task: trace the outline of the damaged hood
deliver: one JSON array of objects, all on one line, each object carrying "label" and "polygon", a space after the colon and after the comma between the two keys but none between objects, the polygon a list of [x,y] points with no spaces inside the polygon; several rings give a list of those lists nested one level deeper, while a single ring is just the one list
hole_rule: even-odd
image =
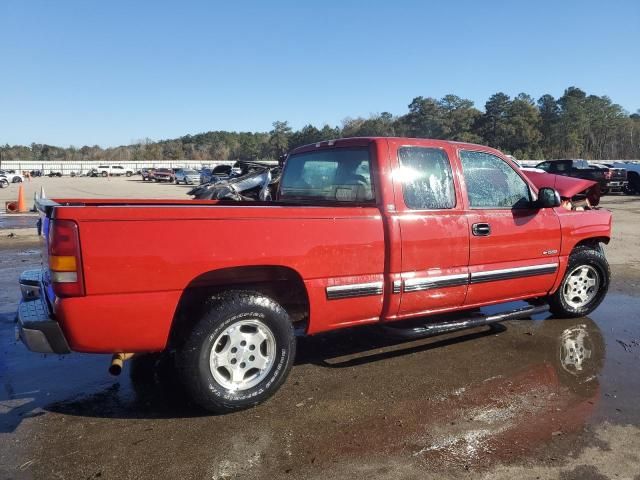
[{"label": "damaged hood", "polygon": [[537,188],[548,187],[556,189],[562,198],[570,199],[575,196],[582,193],[588,196],[593,206],[597,205],[600,198],[599,184],[595,181],[552,174],[549,173],[523,169],[522,171]]}]

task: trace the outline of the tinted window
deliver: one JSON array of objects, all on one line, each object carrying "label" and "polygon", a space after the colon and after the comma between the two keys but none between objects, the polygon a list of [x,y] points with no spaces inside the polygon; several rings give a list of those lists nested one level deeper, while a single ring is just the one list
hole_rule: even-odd
[{"label": "tinted window", "polygon": [[530,192],[527,184],[508,164],[498,157],[484,152],[461,151],[460,155],[466,184],[469,201],[471,208],[524,208],[530,205]]},{"label": "tinted window", "polygon": [[544,162],[537,165],[536,168],[541,169],[547,171],[550,169],[550,162]]},{"label": "tinted window", "polygon": [[370,158],[368,148],[336,148],[291,155],[288,159],[282,177],[280,195],[280,199],[307,200],[320,200],[344,202],[365,202],[374,200],[370,170]]},{"label": "tinted window", "polygon": [[212,170],[213,174],[219,175],[228,174],[231,172],[231,168],[233,168],[229,165],[218,165]]},{"label": "tinted window", "polygon": [[430,209],[444,209],[453,208],[456,204],[453,180],[450,164],[446,154],[442,149],[419,147],[401,147],[398,151],[398,156],[400,163],[400,171],[398,177],[403,186],[404,202],[408,208],[419,210]]}]

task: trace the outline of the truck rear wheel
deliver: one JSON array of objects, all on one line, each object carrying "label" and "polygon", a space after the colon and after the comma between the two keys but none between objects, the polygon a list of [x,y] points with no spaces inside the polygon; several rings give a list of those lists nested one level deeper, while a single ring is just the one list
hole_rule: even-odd
[{"label": "truck rear wheel", "polygon": [[565,275],[559,288],[549,298],[549,304],[552,312],[558,316],[569,317],[578,317],[588,315],[602,302],[607,292],[610,281],[610,268],[602,250],[587,246],[579,246],[571,253]]},{"label": "truck rear wheel", "polygon": [[230,291],[211,300],[201,318],[187,336],[177,354],[178,370],[188,392],[196,403],[213,413],[225,413],[255,406],[272,396],[287,378],[295,356],[295,339],[293,327],[288,315],[281,306],[271,299],[257,292]]}]

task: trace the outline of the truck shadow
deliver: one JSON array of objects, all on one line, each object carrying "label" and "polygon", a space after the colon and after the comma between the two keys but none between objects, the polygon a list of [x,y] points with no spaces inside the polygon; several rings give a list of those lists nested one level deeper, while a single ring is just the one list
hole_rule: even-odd
[{"label": "truck shadow", "polygon": [[[122,375],[111,385],[99,391],[52,403],[43,407],[46,411],[73,416],[123,419],[186,418],[213,415],[190,402],[186,392],[176,376],[172,359],[168,356],[140,356],[131,360]],[[363,327],[310,337],[299,338],[294,368],[310,365],[330,369],[354,367],[466,342],[506,331],[506,326],[495,324],[489,327],[477,328],[471,331],[454,333],[441,336],[409,341],[386,337],[372,327]]]},{"label": "truck shadow", "polygon": [[[524,370],[552,370],[554,380],[578,398],[596,396],[597,376],[603,366],[605,350],[602,332],[591,319],[583,319],[519,320],[411,341],[404,341],[382,335],[374,327],[363,327],[300,338],[292,375],[274,399],[255,409],[261,415],[283,415],[298,404],[301,396],[321,399],[326,395],[348,396],[353,388],[368,388],[353,385],[355,378],[384,378],[385,390],[405,389],[406,376],[393,374],[399,370],[439,377],[436,371],[456,372],[450,380],[454,388],[461,391],[498,377],[509,385]],[[154,355],[135,358],[129,362],[123,375],[112,381],[102,381],[90,391],[41,405],[42,399],[36,400],[34,407],[40,406],[44,411],[76,417],[128,419],[167,419],[205,417],[213,415],[190,402],[176,375],[171,355]],[[589,354],[579,366],[563,363],[572,357],[568,353],[577,343],[583,343]],[[422,385],[421,398],[427,398],[437,391],[431,391],[431,380]],[[37,415],[41,408],[30,408],[24,416]],[[84,371],[82,380],[96,374],[94,369]]]}]

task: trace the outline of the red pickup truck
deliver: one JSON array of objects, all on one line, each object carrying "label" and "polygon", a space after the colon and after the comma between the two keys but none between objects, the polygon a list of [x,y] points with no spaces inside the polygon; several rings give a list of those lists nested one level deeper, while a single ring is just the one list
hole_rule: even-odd
[{"label": "red pickup truck", "polygon": [[[571,210],[561,206],[558,192],[551,188],[536,188],[510,160],[492,148],[456,142],[400,138],[356,138],[327,141],[298,148],[288,154],[273,202],[143,200],[41,199],[39,229],[46,244],[44,269],[25,272],[20,279],[23,297],[18,314],[18,335],[31,351],[61,353],[73,352],[114,353],[117,360],[135,353],[173,351],[177,371],[195,401],[213,412],[225,412],[253,406],[271,396],[286,379],[295,356],[296,335],[310,335],[340,328],[374,324],[402,335],[427,335],[528,316],[547,304],[559,316],[585,316],[600,304],[608,288],[610,272],[600,244],[610,242],[611,213],[603,209]],[[532,306],[488,315],[480,313],[479,307],[516,301],[527,300]]]}]

